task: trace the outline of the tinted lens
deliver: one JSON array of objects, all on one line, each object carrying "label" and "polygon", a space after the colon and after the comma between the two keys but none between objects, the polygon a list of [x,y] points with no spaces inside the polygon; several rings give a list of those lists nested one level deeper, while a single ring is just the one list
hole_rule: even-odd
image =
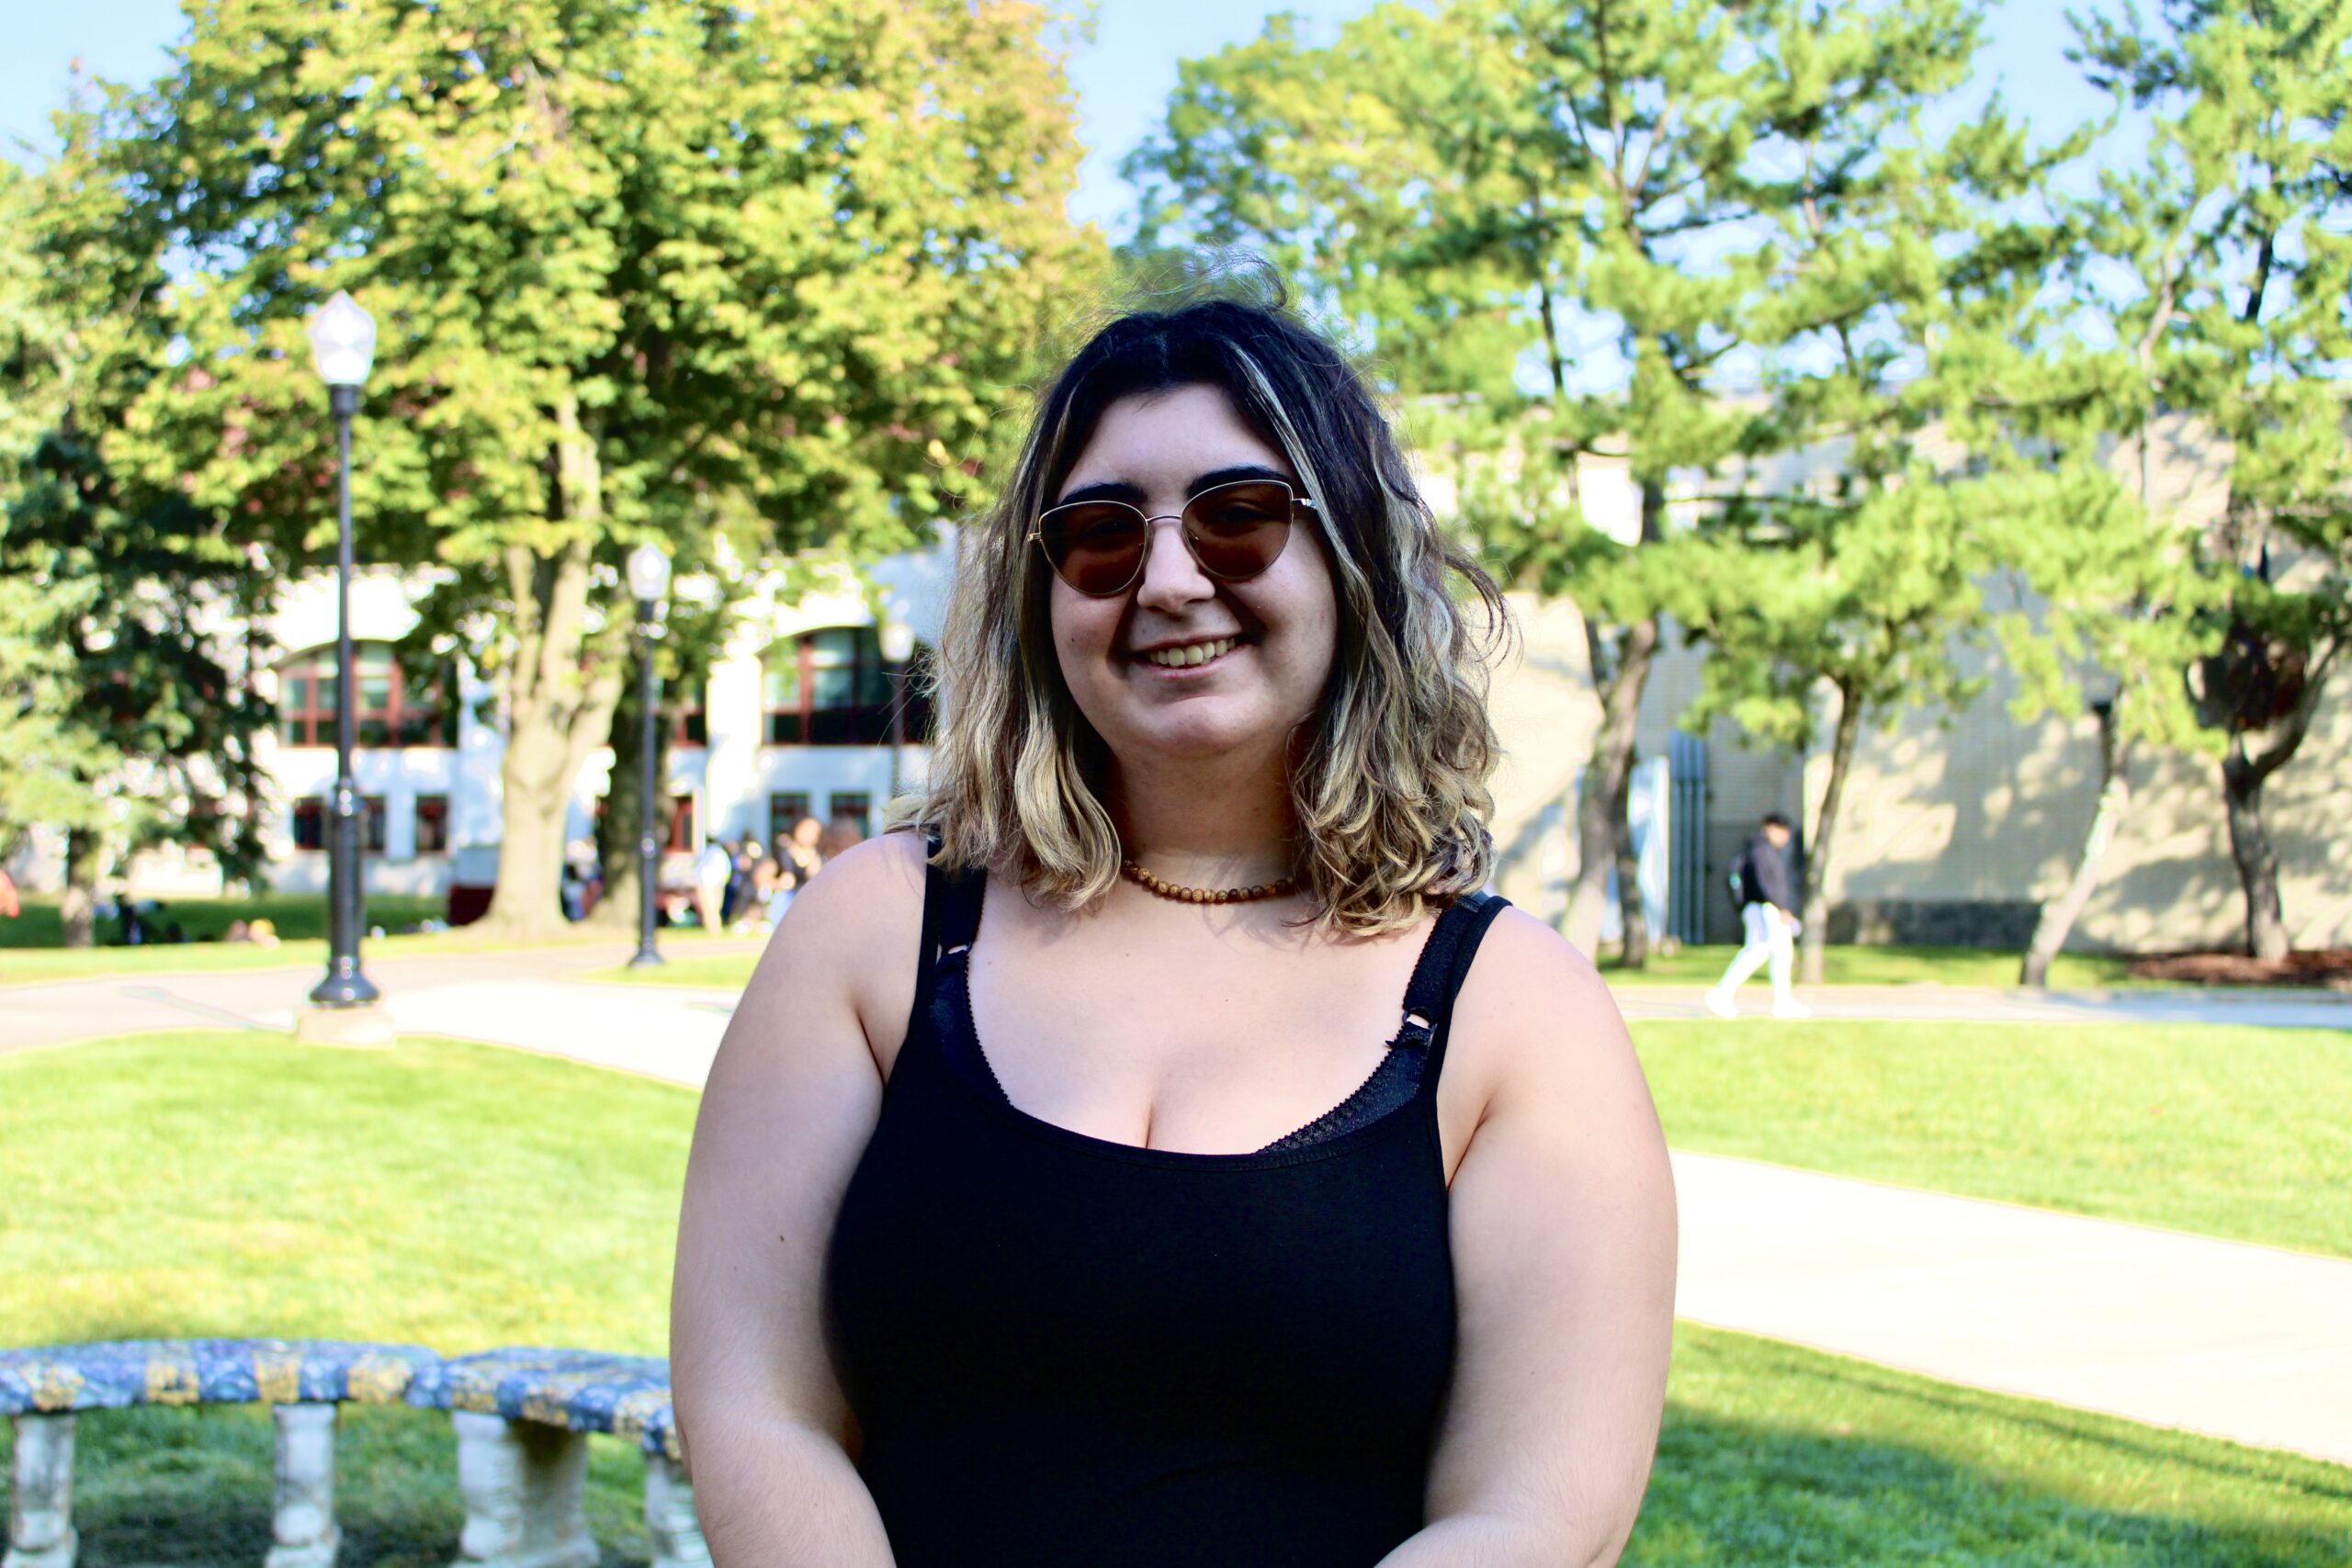
[{"label": "tinted lens", "polygon": [[1205,491],[1188,504],[1182,519],[1197,560],[1207,574],[1227,581],[1241,581],[1261,574],[1279,558],[1288,540],[1294,512],[1294,494],[1286,485],[1274,481],[1242,481]]},{"label": "tinted lens", "polygon": [[1056,572],[1074,590],[1091,596],[1106,596],[1125,590],[1137,574],[1143,557],[1148,530],[1142,513],[1118,502],[1082,502],[1048,511],[1039,520],[1038,531],[1044,549]]}]

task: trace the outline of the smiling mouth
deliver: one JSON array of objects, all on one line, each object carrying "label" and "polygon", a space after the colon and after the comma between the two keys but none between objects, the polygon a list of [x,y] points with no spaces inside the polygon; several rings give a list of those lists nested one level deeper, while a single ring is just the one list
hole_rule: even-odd
[{"label": "smiling mouth", "polygon": [[1139,661],[1168,669],[1190,668],[1212,661],[1238,646],[1241,639],[1235,636],[1215,640],[1141,652],[1135,656]]}]

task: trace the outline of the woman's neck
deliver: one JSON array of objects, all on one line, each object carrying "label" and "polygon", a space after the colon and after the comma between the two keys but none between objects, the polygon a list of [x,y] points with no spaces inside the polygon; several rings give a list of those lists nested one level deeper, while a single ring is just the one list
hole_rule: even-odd
[{"label": "woman's neck", "polygon": [[1229,887],[1277,880],[1290,873],[1293,814],[1287,784],[1279,766],[1252,759],[1212,757],[1173,761],[1155,760],[1148,769],[1125,770],[1114,760],[1110,770],[1110,803],[1129,856],[1162,879],[1186,886]]}]

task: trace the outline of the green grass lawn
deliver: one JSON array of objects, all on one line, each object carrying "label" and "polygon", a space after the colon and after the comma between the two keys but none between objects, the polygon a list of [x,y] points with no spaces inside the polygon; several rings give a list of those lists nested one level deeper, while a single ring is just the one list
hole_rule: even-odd
[{"label": "green grass lawn", "polygon": [[[0,1293],[0,1346],[141,1335],[282,1335],[413,1339],[454,1353],[498,1344],[548,1343],[642,1352],[664,1348],[669,1257],[695,1096],[684,1089],[529,1055],[419,1039],[381,1054],[321,1050],[245,1034],[185,1033],[0,1055],[0,1253],[15,1288]],[[1687,1326],[1681,1331],[1657,1472],[1628,1562],[1647,1567],[1771,1564],[2341,1565],[2352,1524],[2352,1471],[1934,1382],[1747,1337]],[[85,1563],[250,1564],[266,1550],[271,1442],[266,1412],[150,1410],[85,1416],[76,1491]],[[446,1417],[412,1411],[348,1412],[339,1487],[345,1563],[437,1567],[451,1556],[458,1517]],[[644,1562],[637,1460],[618,1443],[595,1443],[589,1505],[610,1562]],[[1698,1054],[1645,1037],[1645,1051],[1700,1080],[1723,1074]],[[1771,1055],[1778,1040],[1724,1027],[1724,1039]]]},{"label": "green grass lawn", "polygon": [[[1834,985],[1895,985],[1926,984],[2007,988],[2016,987],[2023,953],[2008,950],[1890,944],[1886,945],[1832,945],[1825,953],[1825,983]],[[1733,944],[1683,947],[1670,955],[1653,955],[1643,968],[1629,970],[1605,953],[1599,965],[1611,985],[1712,986],[1719,980],[1738,949]],[[2156,984],[2132,979],[2128,973],[2131,960],[2124,956],[2062,953],[2052,965],[2049,984],[2054,989],[2109,988]]]},{"label": "green grass lawn", "polygon": [[[1827,950],[1826,983],[1836,985],[1882,985],[1934,984],[2008,988],[2016,985],[2020,954],[2003,951],[1942,947],[1842,946]],[[1645,985],[1707,986],[1719,979],[1736,950],[1729,945],[1685,948],[1674,955],[1655,958],[1641,970],[1626,970],[1606,956],[1600,966],[1611,986]],[[629,983],[739,989],[749,980],[756,958],[744,957],[674,961],[656,969],[614,971],[595,977]],[[2153,986],[2128,976],[2128,958],[2065,954],[2053,966],[2050,984],[2059,990]]]},{"label": "green grass lawn", "polygon": [[1641,1021],[1631,1026],[1671,1145],[1681,1150],[1721,1154],[2341,1256],[2352,1254],[2352,1036],[2336,1031],[2105,1023],[2052,1025],[1709,1021]]}]

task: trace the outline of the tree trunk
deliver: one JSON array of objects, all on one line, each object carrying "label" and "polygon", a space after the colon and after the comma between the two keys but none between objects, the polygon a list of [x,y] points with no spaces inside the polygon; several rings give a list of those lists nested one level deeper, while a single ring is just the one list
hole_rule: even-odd
[{"label": "tree trunk", "polygon": [[1645,968],[1650,949],[1649,921],[1639,878],[1639,863],[1630,820],[1630,784],[1638,761],[1638,748],[1630,753],[1611,814],[1615,831],[1614,860],[1621,910],[1621,964],[1626,969]]},{"label": "tree trunk", "polygon": [[1862,705],[1853,693],[1841,688],[1839,711],[1833,743],[1831,772],[1815,830],[1805,846],[1799,977],[1806,985],[1822,985],[1826,973],[1826,884],[1842,795],[1858,739]]},{"label": "tree trunk", "polygon": [[605,739],[628,672],[626,615],[592,635],[587,617],[594,532],[603,521],[600,465],[593,437],[582,425],[577,394],[567,387],[557,398],[556,498],[560,520],[582,525],[548,555],[516,543],[503,551],[515,647],[498,677],[508,727],[503,768],[502,847],[498,883],[483,922],[485,935],[504,941],[540,940],[558,933],[563,925],[560,889],[571,790],[590,752]]},{"label": "tree trunk", "polygon": [[2120,732],[2120,706],[2122,696],[2110,703],[2098,704],[2094,708],[2099,726],[2101,776],[2097,804],[2075,872],[2060,896],[2043,905],[2021,966],[2019,985],[2033,988],[2046,987],[2049,970],[2064,946],[2072,927],[2098,884],[2100,864],[2130,805],[2131,789]]},{"label": "tree trunk", "polygon": [[[634,933],[640,918],[639,877],[641,818],[642,722],[639,682],[633,678],[625,684],[609,724],[614,761],[604,815],[596,825],[597,850],[605,887],[591,919],[601,927]],[[657,706],[655,778],[666,778],[667,753],[676,716],[674,701],[665,690]],[[662,821],[656,820],[657,841],[665,837]]]},{"label": "tree trunk", "polygon": [[62,942],[66,949],[94,947],[96,891],[106,850],[104,834],[96,829],[77,828],[68,830],[66,854],[66,882],[61,904]]},{"label": "tree trunk", "polygon": [[[1644,691],[1661,639],[1660,616],[1655,611],[1625,626],[1613,663],[1592,610],[1584,609],[1583,617],[1592,677],[1603,713],[1580,783],[1577,809],[1577,870],[1567,908],[1565,933],[1571,945],[1589,956],[1596,956],[1606,909],[1608,876],[1619,858],[1621,840],[1626,836],[1625,809],[1635,750],[1635,728]],[[1641,547],[1662,539],[1667,499],[1661,485],[1645,481],[1641,491]],[[1629,917],[1639,918],[1638,888],[1622,905]]]},{"label": "tree trunk", "polygon": [[2234,740],[2222,768],[2232,852],[2245,893],[2246,952],[2256,959],[2283,959],[2290,953],[2278,883],[2278,857],[2263,818],[2263,797],[2268,769],[2259,769],[2248,761],[2240,743]]},{"label": "tree trunk", "polygon": [[[1588,955],[1596,957],[1606,909],[1608,876],[1615,863],[1635,744],[1635,723],[1643,692],[1659,640],[1658,617],[1654,615],[1626,628],[1614,670],[1602,692],[1602,719],[1583,773],[1577,803],[1578,871],[1569,901],[1566,935],[1570,943]],[[1588,619],[1587,633],[1598,679],[1605,656],[1598,633]]]}]

